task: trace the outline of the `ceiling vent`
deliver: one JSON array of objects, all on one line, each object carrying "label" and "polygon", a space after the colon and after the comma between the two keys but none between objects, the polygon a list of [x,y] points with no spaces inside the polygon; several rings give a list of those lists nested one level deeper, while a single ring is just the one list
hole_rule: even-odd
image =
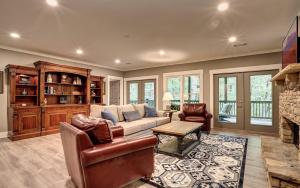
[{"label": "ceiling vent", "polygon": [[247,45],[247,43],[236,43],[238,44],[234,44],[233,47],[242,47]]}]

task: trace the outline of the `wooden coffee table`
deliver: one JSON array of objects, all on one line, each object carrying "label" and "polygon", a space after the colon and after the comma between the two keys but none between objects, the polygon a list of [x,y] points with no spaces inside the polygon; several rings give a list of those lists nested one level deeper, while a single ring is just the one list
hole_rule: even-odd
[{"label": "wooden coffee table", "polygon": [[[158,127],[152,128],[153,133],[155,134],[159,140],[159,135],[165,135],[174,136],[178,139],[174,139],[165,143],[161,143],[160,139],[159,142],[156,147],[156,152],[170,155],[175,156],[183,157],[200,143],[201,133],[200,129],[203,125],[203,123],[199,123],[180,121],[173,121],[169,123]],[[197,137],[197,139],[193,139],[185,137],[190,134],[192,133],[196,133]]]}]

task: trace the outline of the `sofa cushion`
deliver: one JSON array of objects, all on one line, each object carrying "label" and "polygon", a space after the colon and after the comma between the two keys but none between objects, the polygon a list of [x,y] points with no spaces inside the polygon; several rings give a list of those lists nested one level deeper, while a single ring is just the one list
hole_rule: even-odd
[{"label": "sofa cushion", "polygon": [[122,121],[124,122],[118,122],[118,124],[116,125],[122,126],[124,130],[124,135],[128,135],[138,132],[142,130],[142,127],[140,125],[133,123],[136,121],[132,122],[128,122]]},{"label": "sofa cushion", "polygon": [[104,109],[110,111],[117,119],[117,121],[121,121],[119,119],[117,106],[115,105],[111,105],[109,106],[105,106]]},{"label": "sofa cushion", "polygon": [[117,107],[118,119],[121,123],[123,121],[125,120],[123,114],[123,112],[134,111],[135,111],[135,109],[132,104],[128,104],[126,105],[122,105]]},{"label": "sofa cushion", "polygon": [[111,112],[106,109],[103,111],[101,111],[101,115],[103,119],[110,120],[114,125],[118,122],[117,117],[113,116],[115,115],[111,113],[113,112]]},{"label": "sofa cushion", "polygon": [[156,109],[148,106],[146,105],[144,106],[145,112],[145,117],[157,117],[158,115]]},{"label": "sofa cushion", "polygon": [[106,106],[92,104],[90,108],[90,116],[97,118],[101,118],[101,111],[102,111],[104,110]]},{"label": "sofa cushion", "polygon": [[163,125],[169,123],[170,123],[170,118],[168,117],[150,117],[146,118],[142,118],[145,120],[150,121],[155,121],[155,126],[158,126]]},{"label": "sofa cushion", "polygon": [[185,119],[185,121],[195,122],[199,122],[203,123],[206,122],[206,118],[199,116],[186,116]]},{"label": "sofa cushion", "polygon": [[123,112],[123,115],[126,122],[129,122],[141,119],[143,117],[141,117],[139,112],[136,110],[134,111]]},{"label": "sofa cushion", "polygon": [[170,118],[168,117],[155,117],[156,122],[156,126],[164,125],[165,124],[170,123]]},{"label": "sofa cushion", "polygon": [[133,104],[133,105],[135,109],[136,110],[140,113],[141,117],[144,117],[145,115],[145,108],[144,110],[145,103],[141,104]]},{"label": "sofa cushion", "polygon": [[124,135],[128,135],[131,134],[144,130],[151,128],[156,126],[156,122],[155,118],[142,118],[142,119],[130,122],[119,122],[118,125],[122,126],[124,130]]}]

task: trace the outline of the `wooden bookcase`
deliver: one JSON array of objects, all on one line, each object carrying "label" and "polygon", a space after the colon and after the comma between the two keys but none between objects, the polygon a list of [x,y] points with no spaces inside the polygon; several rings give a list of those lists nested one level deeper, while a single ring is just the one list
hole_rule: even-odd
[{"label": "wooden bookcase", "polygon": [[[15,65],[7,65],[6,67],[8,90],[8,132],[10,140],[16,140],[55,133],[59,132],[59,122],[65,122],[71,123],[72,116],[78,114],[84,114],[88,116],[90,113],[90,103],[103,104],[104,86],[103,77],[90,75],[91,70],[87,69],[39,61],[34,63],[35,68]],[[91,92],[95,93],[92,96]]]},{"label": "wooden bookcase", "polygon": [[92,104],[96,104],[103,105],[104,86],[104,77],[98,76],[91,76],[90,79],[90,103]]},{"label": "wooden bookcase", "polygon": [[40,135],[41,126],[40,125],[40,118],[41,110],[38,105],[39,101],[38,93],[39,95],[38,84],[39,80],[38,73],[35,68],[13,65],[6,65],[6,71],[8,86],[8,137],[12,140],[16,140],[38,136]]},{"label": "wooden bookcase", "polygon": [[39,73],[39,85],[40,91],[39,100],[39,104],[41,107],[41,121],[42,127],[41,134],[44,135],[59,132],[59,122],[66,122],[71,123],[71,119],[73,115],[78,114],[82,114],[89,115],[90,109],[90,69],[79,68],[70,66],[62,65],[39,61],[34,63]]}]

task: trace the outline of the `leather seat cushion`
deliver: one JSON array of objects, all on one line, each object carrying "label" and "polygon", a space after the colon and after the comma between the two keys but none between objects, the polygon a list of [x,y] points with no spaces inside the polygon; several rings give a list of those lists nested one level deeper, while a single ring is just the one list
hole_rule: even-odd
[{"label": "leather seat cushion", "polygon": [[206,122],[206,118],[199,116],[186,116],[185,119],[185,121],[195,122],[199,122],[203,123]]}]

